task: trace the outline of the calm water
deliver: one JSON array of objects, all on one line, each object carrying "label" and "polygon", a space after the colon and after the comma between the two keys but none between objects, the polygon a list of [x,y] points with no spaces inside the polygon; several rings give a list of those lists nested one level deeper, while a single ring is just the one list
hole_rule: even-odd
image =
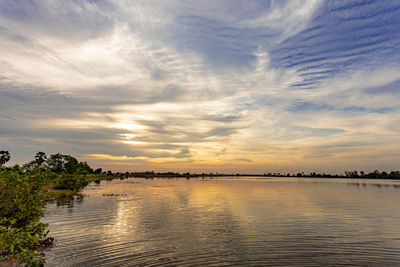
[{"label": "calm water", "polygon": [[57,239],[57,245],[46,253],[48,260],[46,266],[222,266],[299,265],[304,266],[337,265],[400,266],[400,182],[395,181],[279,178],[263,179],[254,177],[249,179],[132,179],[104,181],[99,184],[90,184],[83,192],[83,197],[62,206],[51,204],[43,221],[50,224],[51,235]]}]

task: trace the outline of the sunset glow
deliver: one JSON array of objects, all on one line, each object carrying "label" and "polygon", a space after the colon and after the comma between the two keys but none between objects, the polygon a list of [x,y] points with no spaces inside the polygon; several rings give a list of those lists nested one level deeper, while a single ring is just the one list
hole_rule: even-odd
[{"label": "sunset glow", "polygon": [[116,171],[153,171],[252,173],[312,171],[337,173],[347,170],[398,170],[400,159],[400,3],[396,1],[325,1],[313,0],[291,1],[118,1],[7,1],[0,2],[0,105],[0,145],[14,156],[8,165],[29,161],[37,151],[71,154],[95,167],[101,167]]}]

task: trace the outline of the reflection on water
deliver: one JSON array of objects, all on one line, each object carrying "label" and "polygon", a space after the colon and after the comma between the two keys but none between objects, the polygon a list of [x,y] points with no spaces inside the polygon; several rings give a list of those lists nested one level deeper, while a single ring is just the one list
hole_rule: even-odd
[{"label": "reflection on water", "polygon": [[90,184],[81,195],[66,205],[49,204],[44,221],[50,224],[51,235],[57,239],[57,245],[46,253],[48,260],[46,266],[162,266],[281,265],[300,265],[315,266],[331,264],[358,265],[395,265],[400,263],[400,182],[389,181],[336,179],[275,178],[264,179],[254,177],[247,179],[132,179],[103,181],[99,184]]},{"label": "reflection on water", "polygon": [[[80,204],[81,204],[85,196],[81,194],[78,194],[71,197],[58,197],[50,201],[51,204],[54,204],[58,207],[65,207],[70,208],[71,212],[75,205]],[[49,205],[51,206],[53,205]]]}]

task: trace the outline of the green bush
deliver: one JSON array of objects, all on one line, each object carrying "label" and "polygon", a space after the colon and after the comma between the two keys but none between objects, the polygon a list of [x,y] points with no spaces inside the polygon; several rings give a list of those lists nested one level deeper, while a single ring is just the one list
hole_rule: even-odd
[{"label": "green bush", "polygon": [[[40,184],[35,179],[35,177],[13,170],[7,170],[3,167],[0,171],[0,199],[2,200],[0,203],[0,218],[7,218],[9,219],[5,226],[9,226],[12,224],[16,227],[27,225],[38,220],[43,214],[43,208],[45,204],[44,200],[41,194],[42,189]],[[10,222],[15,221],[14,224]]]},{"label": "green bush", "polygon": [[28,173],[23,173],[17,170],[9,170],[0,167],[0,251],[2,259],[16,259],[21,263],[27,263],[31,266],[41,265],[45,260],[40,252],[35,249],[41,239],[45,238],[47,234],[45,230],[47,225],[39,222],[40,217],[43,216],[43,209],[45,202],[41,192],[41,183]]},{"label": "green bush", "polygon": [[[48,225],[39,222],[35,223],[32,223],[28,225],[20,227],[16,227],[11,223],[9,227],[4,226],[0,224],[0,250],[3,258],[13,259],[17,259],[21,263],[26,263],[32,266],[39,266],[45,262],[45,258],[44,258],[42,253],[36,249],[39,243],[39,240],[45,238],[48,232],[44,231]],[[9,220],[4,220],[0,223],[10,224]]]},{"label": "green bush", "polygon": [[26,172],[27,175],[29,175],[31,181],[32,181],[38,185],[43,186],[49,185],[49,184],[57,178],[57,174],[54,173],[48,170],[41,168],[37,167],[33,169]]},{"label": "green bush", "polygon": [[75,192],[77,192],[88,184],[86,177],[83,175],[78,174],[74,174],[62,173],[56,179],[54,183],[54,188],[57,189],[64,189],[71,190]]}]

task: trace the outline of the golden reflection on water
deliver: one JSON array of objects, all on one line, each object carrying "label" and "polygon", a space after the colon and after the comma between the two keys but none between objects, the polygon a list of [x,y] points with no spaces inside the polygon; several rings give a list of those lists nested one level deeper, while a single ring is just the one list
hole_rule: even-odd
[{"label": "golden reflection on water", "polygon": [[[285,265],[304,265],[308,263],[337,263],[369,265],[376,262],[390,264],[400,260],[400,189],[398,182],[384,181],[378,186],[370,181],[361,183],[347,180],[305,179],[198,179],[133,179],[104,181],[99,185],[91,185],[83,192],[87,198],[69,213],[63,213],[62,207],[57,213],[46,215],[46,221],[50,223],[50,229],[59,241],[59,246],[49,252],[49,266],[54,266],[74,257],[73,263],[84,265],[88,262],[108,265],[119,264],[167,266],[192,263],[197,266],[232,264],[244,266],[277,263]],[[87,250],[81,248],[78,240],[91,244],[91,248]]]}]

